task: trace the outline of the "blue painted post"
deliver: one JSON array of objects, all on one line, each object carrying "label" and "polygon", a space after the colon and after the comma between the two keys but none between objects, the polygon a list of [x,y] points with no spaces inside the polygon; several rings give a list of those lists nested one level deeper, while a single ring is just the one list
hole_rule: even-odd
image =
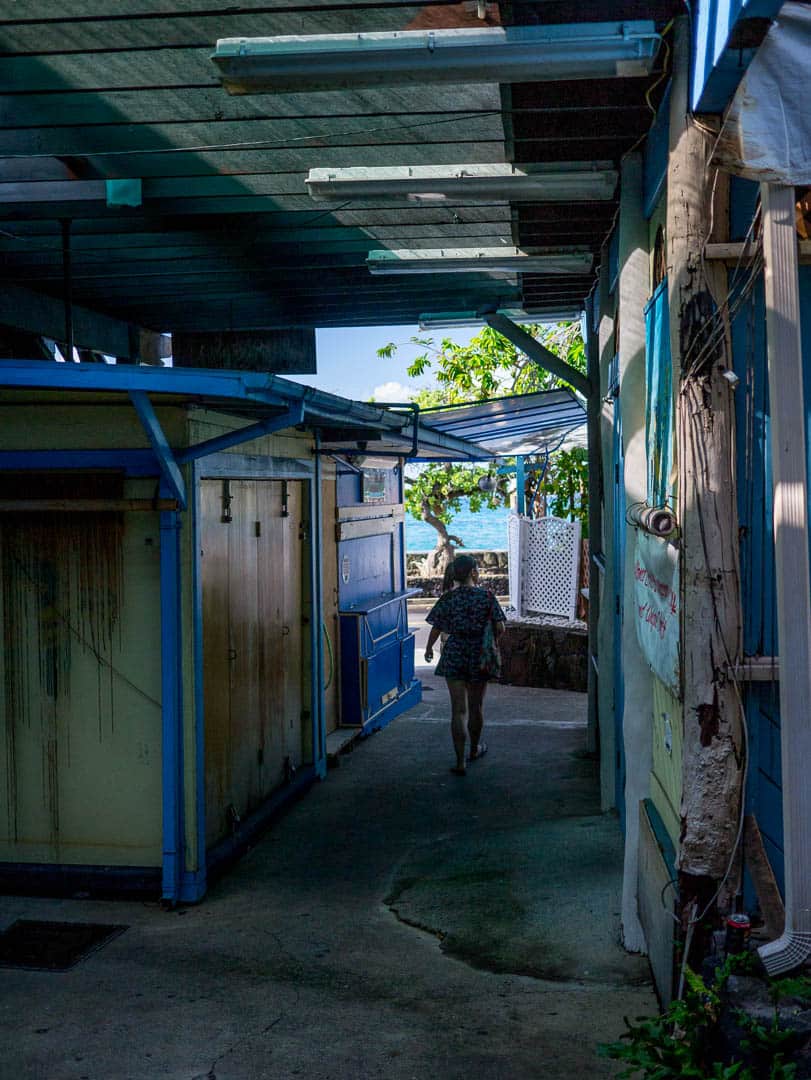
[{"label": "blue painted post", "polygon": [[182,797],[182,659],[180,603],[180,514],[175,511],[163,511],[160,515],[161,665],[162,727],[162,804],[163,824],[162,899],[170,903],[179,901],[183,862]]},{"label": "blue painted post", "polygon": [[195,757],[197,851],[197,871],[192,875],[187,874],[182,899],[187,900],[199,900],[205,894],[207,881],[206,812],[204,677],[203,634],[203,596],[201,554],[201,492],[199,468],[196,462],[192,465],[191,492],[193,563],[193,630]]},{"label": "blue painted post", "polygon": [[516,482],[517,504],[517,514],[524,515],[526,511],[525,500],[526,470],[525,472],[525,459],[523,455],[516,456]]},{"label": "blue painted post", "polygon": [[322,591],[323,587],[321,562],[322,538],[321,456],[318,452],[320,440],[316,432],[314,475],[311,481],[311,552],[312,624],[311,628],[312,724],[313,765],[319,778],[324,779],[326,775],[326,745],[323,646],[323,620],[324,616]]}]

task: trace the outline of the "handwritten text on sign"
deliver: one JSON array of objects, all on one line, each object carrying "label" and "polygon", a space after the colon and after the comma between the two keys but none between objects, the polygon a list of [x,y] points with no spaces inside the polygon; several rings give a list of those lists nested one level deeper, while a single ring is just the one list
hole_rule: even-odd
[{"label": "handwritten text on sign", "polygon": [[637,637],[644,656],[652,669],[675,694],[679,695],[679,598],[678,553],[675,546],[641,532],[637,534],[634,566],[635,614]]}]

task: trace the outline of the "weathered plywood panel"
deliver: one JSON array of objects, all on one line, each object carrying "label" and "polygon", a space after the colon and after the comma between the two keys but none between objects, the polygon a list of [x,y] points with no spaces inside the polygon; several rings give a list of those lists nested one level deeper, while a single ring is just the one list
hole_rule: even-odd
[{"label": "weathered plywood panel", "polygon": [[229,832],[236,817],[243,818],[252,812],[302,764],[302,686],[308,675],[301,642],[309,627],[302,627],[303,544],[300,534],[303,494],[301,481],[227,480],[231,521],[222,522],[224,480],[207,480],[202,483],[202,543],[205,695],[207,842],[210,846]]},{"label": "weathered plywood panel", "polygon": [[679,848],[680,820],[679,814],[682,790],[683,732],[683,721],[680,703],[656,675],[652,675],[652,720],[653,726],[651,796],[675,847]]},{"label": "weathered plywood panel", "polygon": [[230,799],[230,720],[229,599],[228,526],[221,524],[222,502],[222,481],[203,481],[201,485],[200,524],[202,577],[204,680],[206,829],[207,843],[212,844],[224,833],[225,824],[224,810]]},{"label": "weathered plywood panel", "polygon": [[306,328],[286,328],[266,331],[244,331],[195,333],[185,332],[174,333],[172,340],[173,365],[206,368],[267,371],[285,374],[314,374],[316,370],[315,330]]},{"label": "weathered plywood panel", "polygon": [[161,863],[161,751],[159,533],[157,514],[93,514],[65,515],[15,515],[2,520],[3,622],[7,641],[0,706],[0,740],[4,744],[3,779],[8,796],[0,812],[0,859],[10,861],[154,866]]}]

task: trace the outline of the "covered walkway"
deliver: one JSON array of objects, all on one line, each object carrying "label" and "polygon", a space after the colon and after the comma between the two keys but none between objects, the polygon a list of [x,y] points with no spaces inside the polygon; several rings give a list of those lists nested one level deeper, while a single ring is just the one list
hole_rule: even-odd
[{"label": "covered walkway", "polygon": [[256,1078],[470,1080],[609,1076],[609,1063],[595,1057],[594,1046],[624,1030],[622,1017],[655,1011],[646,960],[626,954],[618,944],[622,845],[616,819],[600,815],[596,764],[585,756],[585,695],[492,686],[488,714],[490,753],[461,779],[451,775],[445,686],[425,669],[424,702],[340,759],[340,766],[271,827],[257,847],[211,890],[202,905],[165,912],[156,904],[0,897],[0,929],[19,918],[127,924],[127,931],[63,973],[0,968],[0,1077],[58,1080],[252,1080]]}]

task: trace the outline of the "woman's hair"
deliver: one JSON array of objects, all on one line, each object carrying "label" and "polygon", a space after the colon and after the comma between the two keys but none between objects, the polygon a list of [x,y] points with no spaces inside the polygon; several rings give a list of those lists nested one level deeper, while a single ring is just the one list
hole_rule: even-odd
[{"label": "woman's hair", "polygon": [[477,562],[471,555],[457,555],[453,561],[452,566],[453,577],[455,581],[462,582],[466,580],[477,567]]},{"label": "woman's hair", "polygon": [[450,591],[456,582],[454,574],[454,565],[451,561],[446,567],[443,575],[442,584],[442,592],[444,593]]}]

